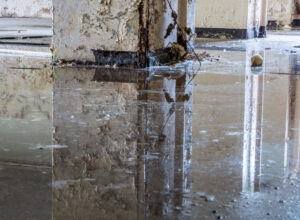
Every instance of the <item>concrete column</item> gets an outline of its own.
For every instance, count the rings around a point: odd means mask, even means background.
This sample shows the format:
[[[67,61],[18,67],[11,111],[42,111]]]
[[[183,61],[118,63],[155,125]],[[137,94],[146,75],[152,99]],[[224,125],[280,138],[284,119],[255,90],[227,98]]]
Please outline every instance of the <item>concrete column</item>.
[[[192,7],[193,1],[168,0],[157,1],[153,0],[104,0],[100,1],[90,0],[53,0],[53,54],[54,60],[60,60],[90,62],[100,64],[135,65],[141,67],[147,66],[148,61],[148,52],[161,49],[167,47],[172,43],[178,43],[177,33],[178,27],[176,22],[182,17],[187,16],[187,14]],[[186,5],[187,10],[181,12],[179,17],[178,10],[183,8]],[[190,15],[190,21],[192,27],[194,20]]]
[[[199,37],[220,38],[226,39],[237,38],[257,37],[261,37],[265,35],[265,28],[266,24],[264,23],[266,11],[266,0],[242,0],[238,1],[234,0],[221,0],[217,1],[203,0],[198,0],[196,7],[197,8],[196,15],[196,31]],[[254,30],[254,34],[252,36],[248,34],[248,30]]]

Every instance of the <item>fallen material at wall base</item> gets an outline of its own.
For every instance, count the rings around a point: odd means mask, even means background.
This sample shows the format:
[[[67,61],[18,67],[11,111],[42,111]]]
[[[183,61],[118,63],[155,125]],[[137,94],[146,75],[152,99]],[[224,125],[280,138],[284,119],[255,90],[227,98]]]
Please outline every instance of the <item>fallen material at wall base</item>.
[[[115,0],[117,1],[105,0],[96,4],[91,0],[67,0],[63,2],[59,0],[54,0],[53,3],[54,12],[53,17],[53,59],[54,63],[75,61],[82,63],[90,63],[100,65],[112,65],[123,66],[146,67],[150,65],[152,52],[166,48],[175,43],[182,43],[187,51],[186,45],[192,45],[186,42],[192,40],[192,33],[187,33],[183,30],[193,30],[194,26],[194,8],[194,0],[183,1],[179,0],[165,0],[161,1],[149,0]]]

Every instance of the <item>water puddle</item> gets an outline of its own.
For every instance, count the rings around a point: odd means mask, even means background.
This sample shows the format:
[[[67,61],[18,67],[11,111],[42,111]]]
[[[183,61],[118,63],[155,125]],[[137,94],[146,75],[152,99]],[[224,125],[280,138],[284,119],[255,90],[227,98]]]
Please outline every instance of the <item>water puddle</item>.
[[[300,77],[297,70],[298,56],[288,56],[289,68],[285,68],[286,74],[271,74],[267,72],[269,61],[259,71],[252,69],[244,59],[242,71],[237,75],[235,68],[223,70],[222,74],[204,69],[191,81],[196,68],[191,62],[177,68],[161,68],[146,70],[95,68],[82,68],[0,69],[0,208],[0,219],[18,219],[20,215],[28,219],[100,219],[139,219],[298,219],[300,215],[300,180],[299,176],[300,156]],[[253,53],[248,51],[245,56]]]

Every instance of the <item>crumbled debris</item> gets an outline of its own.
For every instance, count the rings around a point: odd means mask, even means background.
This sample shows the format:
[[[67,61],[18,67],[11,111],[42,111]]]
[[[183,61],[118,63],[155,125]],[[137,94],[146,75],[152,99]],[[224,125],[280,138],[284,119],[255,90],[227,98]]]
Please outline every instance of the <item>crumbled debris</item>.
[[[205,38],[219,39],[224,40],[230,40],[235,39],[237,38],[233,36],[233,35],[225,33],[216,33],[204,32],[206,33],[201,33],[200,37]]]
[[[167,29],[166,33],[164,37],[165,39],[169,37],[172,32],[175,28],[176,26],[172,23],[170,23]]]
[[[205,52],[202,53],[196,55],[201,58],[199,59],[204,60],[206,58],[207,58],[211,57],[209,53]],[[196,57],[195,54],[192,54],[188,53],[187,55],[186,53],[185,59],[189,60],[193,60],[197,58]]]
[[[175,102],[173,98],[172,99],[170,95],[166,90],[162,90],[164,91],[164,95],[167,102],[170,103],[174,103]]]

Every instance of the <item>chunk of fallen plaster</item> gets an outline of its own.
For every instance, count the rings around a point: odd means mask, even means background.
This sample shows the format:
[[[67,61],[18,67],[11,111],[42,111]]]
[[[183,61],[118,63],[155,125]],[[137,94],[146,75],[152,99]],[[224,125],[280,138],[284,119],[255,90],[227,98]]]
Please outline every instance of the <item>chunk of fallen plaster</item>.
[[[255,67],[262,66],[263,62],[263,59],[261,55],[254,55],[251,59],[252,67]]]

